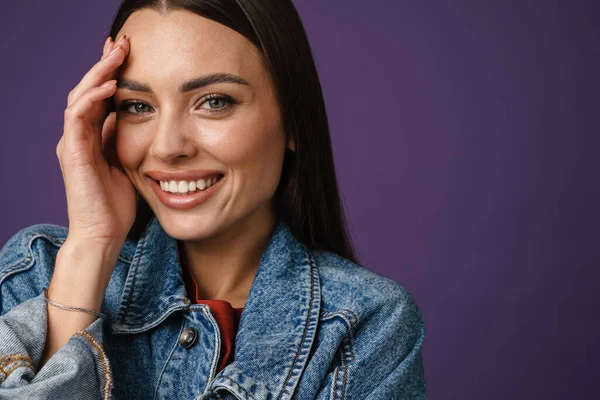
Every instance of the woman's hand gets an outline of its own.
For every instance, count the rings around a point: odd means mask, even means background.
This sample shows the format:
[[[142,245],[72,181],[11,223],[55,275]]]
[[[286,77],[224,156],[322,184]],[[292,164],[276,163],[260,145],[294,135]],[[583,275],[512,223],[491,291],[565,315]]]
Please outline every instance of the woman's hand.
[[[136,192],[133,185],[119,164],[114,146],[116,117],[115,111],[107,115],[109,98],[116,92],[116,82],[114,78],[117,68],[123,63],[129,52],[129,42],[127,38],[119,40],[115,44],[109,36],[105,42],[102,59],[90,69],[75,88],[68,94],[68,105],[64,113],[64,132],[56,149],[65,184],[69,223],[69,238],[73,240],[120,248],[133,224],[136,212]]]
[[[107,116],[109,98],[116,92],[115,70],[122,64],[129,52],[129,43],[126,38],[115,45],[109,38],[105,43],[102,59],[90,70],[69,94],[67,107],[64,114],[64,132],[56,149],[66,189],[69,224],[68,236],[57,254],[53,273],[48,289],[48,297],[58,303],[79,307],[100,310],[104,295],[124,241],[135,219],[136,207],[135,188],[119,164],[114,146],[116,116],[114,112]],[[69,311],[48,305],[47,337],[41,362],[41,366],[66,343],[76,331],[87,327],[97,318],[90,313]]]

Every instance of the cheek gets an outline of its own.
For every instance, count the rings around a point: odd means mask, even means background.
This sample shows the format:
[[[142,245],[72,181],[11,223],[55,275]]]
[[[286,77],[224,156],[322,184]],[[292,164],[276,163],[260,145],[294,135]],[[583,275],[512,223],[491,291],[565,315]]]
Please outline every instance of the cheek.
[[[127,170],[134,169],[143,160],[144,154],[143,150],[145,146],[142,136],[136,134],[136,129],[126,125],[117,123],[116,128],[116,150],[117,156],[123,167]]]
[[[221,139],[218,145],[221,161],[225,163],[238,177],[242,178],[241,184],[245,186],[258,184],[262,187],[271,188],[278,181],[281,169],[285,145],[285,139],[279,121],[271,116],[257,115],[253,117],[246,115],[243,120],[230,121],[227,127],[227,132],[222,132]]]

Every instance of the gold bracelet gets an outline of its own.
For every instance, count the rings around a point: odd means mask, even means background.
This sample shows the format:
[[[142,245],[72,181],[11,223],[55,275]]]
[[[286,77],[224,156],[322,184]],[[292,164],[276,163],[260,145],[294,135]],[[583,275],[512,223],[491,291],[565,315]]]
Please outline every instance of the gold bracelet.
[[[105,314],[98,312],[94,310],[78,307],[68,306],[57,303],[53,301],[48,298],[47,288],[44,287],[43,290],[44,294],[44,298],[47,303],[56,307],[70,311],[79,311],[89,313],[97,316],[103,319],[107,318]]]

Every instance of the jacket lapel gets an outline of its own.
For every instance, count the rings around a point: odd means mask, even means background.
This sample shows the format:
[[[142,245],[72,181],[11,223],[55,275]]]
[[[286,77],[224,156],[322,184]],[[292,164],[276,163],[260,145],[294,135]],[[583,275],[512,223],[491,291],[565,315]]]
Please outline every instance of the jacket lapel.
[[[280,219],[275,228],[268,246],[261,260],[242,313],[236,337],[234,361],[223,369],[210,384],[210,389],[214,391],[226,389],[241,399],[290,399],[305,368],[315,338],[321,303],[319,273],[311,252],[294,237],[288,225]],[[115,333],[132,333],[141,332],[157,325],[174,311],[187,308],[189,304],[181,274],[182,270],[178,254],[177,241],[163,230],[157,218],[153,217],[137,245],[125,284],[118,315],[110,329]]]
[[[224,368],[211,383],[211,389],[225,388],[238,395],[240,399],[290,399],[308,360],[309,353],[315,339],[321,302],[319,274],[312,256],[305,246],[296,240],[285,223],[280,221],[262,258],[243,311],[237,335],[234,362]]]

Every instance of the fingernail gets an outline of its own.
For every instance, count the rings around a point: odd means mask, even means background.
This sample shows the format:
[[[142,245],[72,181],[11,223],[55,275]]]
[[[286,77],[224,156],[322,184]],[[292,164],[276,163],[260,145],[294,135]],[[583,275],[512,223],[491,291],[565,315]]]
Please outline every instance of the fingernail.
[[[123,42],[123,41],[126,37],[126,34],[122,34],[118,40],[117,43],[117,45]]]

